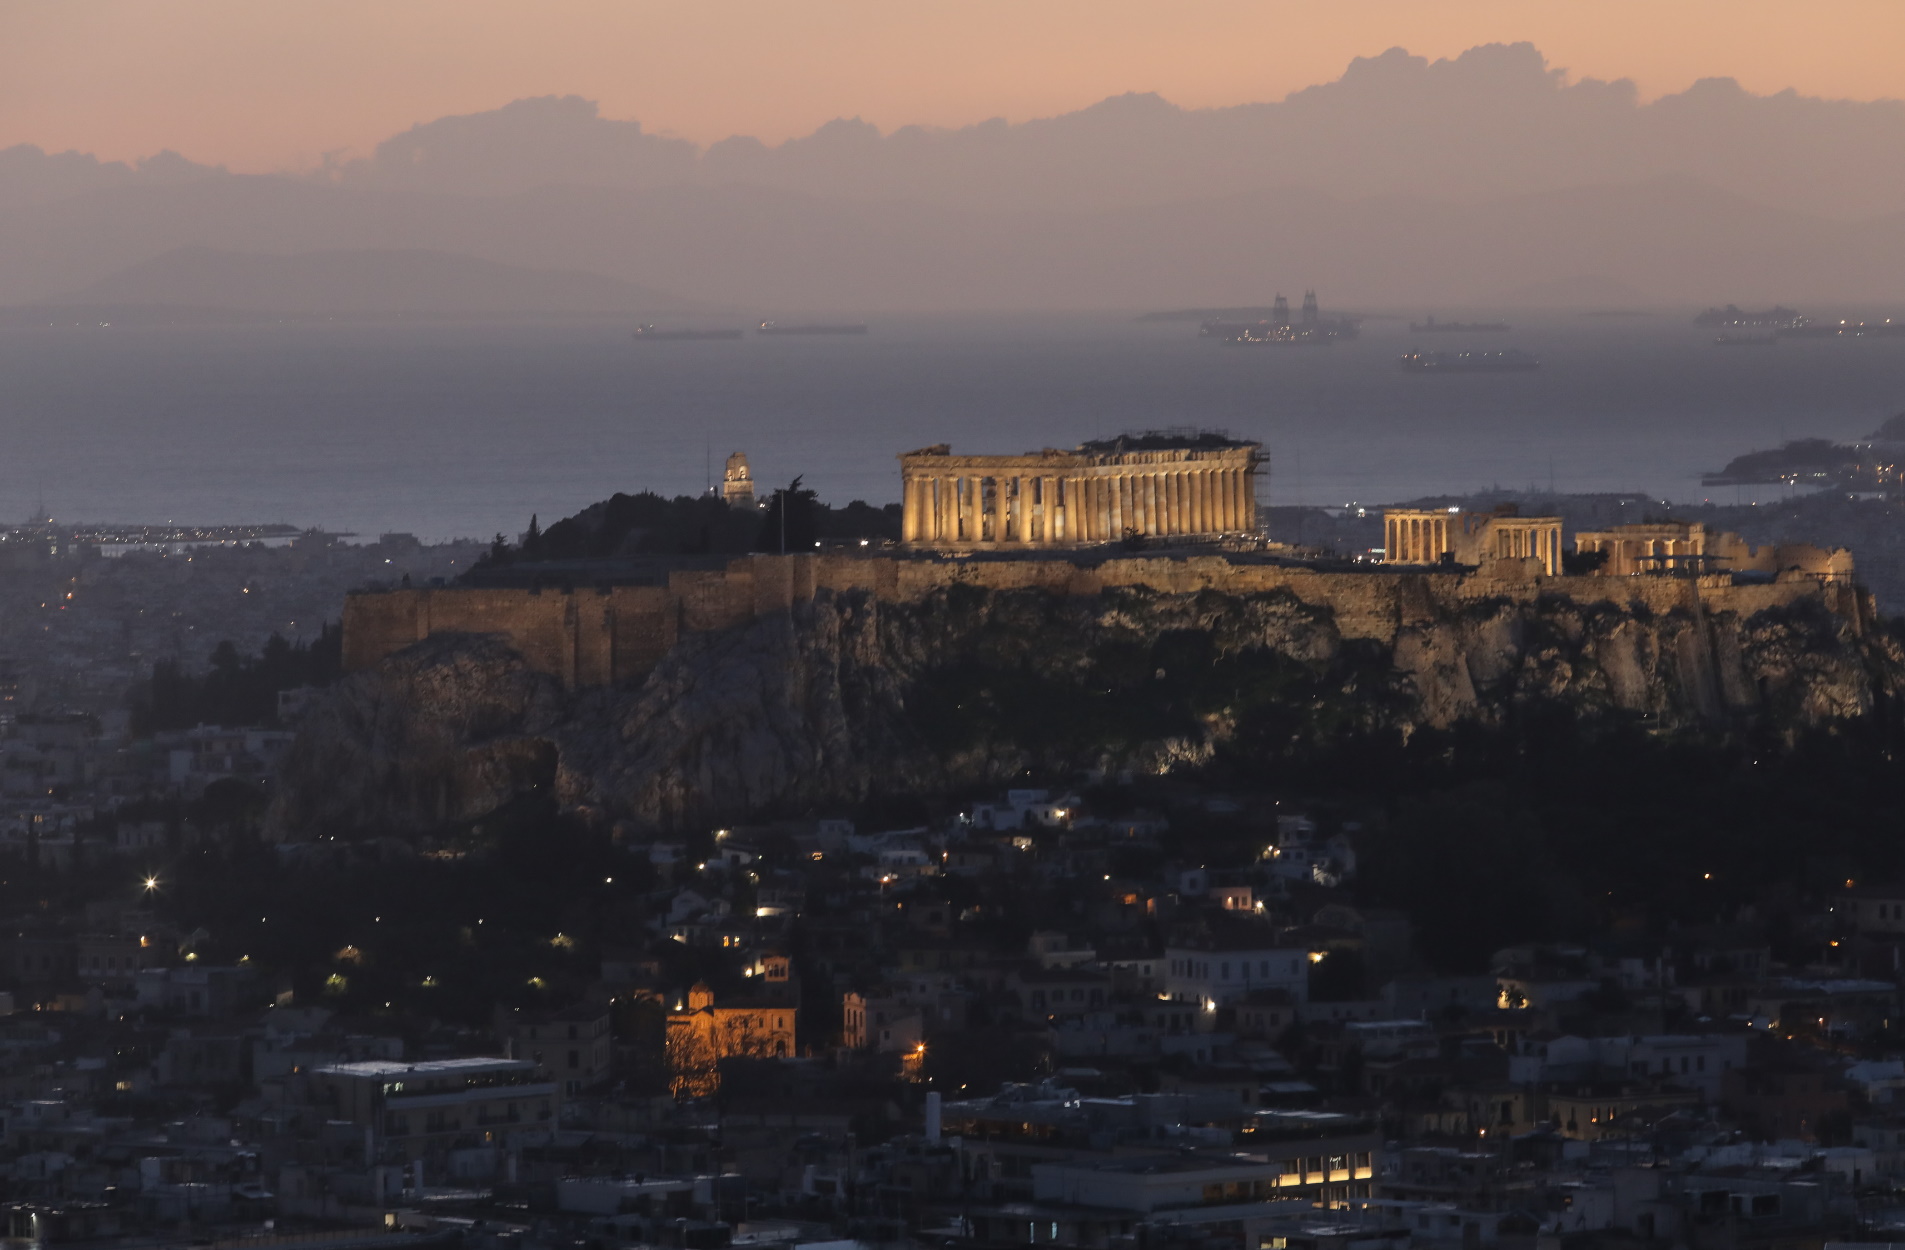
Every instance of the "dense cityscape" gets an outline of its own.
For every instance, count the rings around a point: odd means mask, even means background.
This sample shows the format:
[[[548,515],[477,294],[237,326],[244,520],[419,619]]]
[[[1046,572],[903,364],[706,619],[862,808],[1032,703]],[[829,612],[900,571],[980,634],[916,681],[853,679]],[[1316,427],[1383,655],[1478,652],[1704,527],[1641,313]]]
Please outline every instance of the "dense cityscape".
[[[1786,816],[1817,797],[1816,760],[1773,771],[1717,742],[1665,757],[1643,739],[1526,724],[1499,745],[1433,729],[1312,751],[1305,767],[1100,767],[934,791],[880,789],[822,812],[671,829],[555,801],[532,785],[478,816],[422,827],[286,825],[279,776],[306,714],[357,683],[339,609],[407,593],[556,595],[616,564],[641,583],[657,561],[691,569],[785,539],[862,562],[927,524],[897,510],[832,509],[799,492],[757,500],[737,455],[722,499],[628,497],[490,545],[229,531],[95,533],[42,521],[9,534],[6,783],[8,1206],[15,1236],[57,1243],[154,1236],[368,1241],[694,1246],[878,1243],[1109,1246],[1528,1245],[1550,1237],[1731,1247],[1885,1235],[1905,1157],[1905,1049],[1896,1038],[1905,907],[1887,822],[1865,814],[1812,838]],[[1465,570],[1499,559],[1568,583],[1542,517],[1478,505],[1278,514],[1201,550],[1383,578],[1390,567]],[[1615,767],[1683,844],[1661,849],[1618,798],[1490,790],[1503,746],[1537,771]],[[1062,491],[959,512],[981,546],[1064,536]],[[1154,502],[1113,546],[1119,559],[1206,557]],[[1680,521],[1681,558],[1589,574],[1705,578],[1731,537]],[[1567,548],[1663,531],[1576,505]],[[1090,454],[1159,458],[1140,440]],[[1152,647],[1161,683],[1182,640]],[[1826,558],[1789,543],[1781,560]]]
[[[0,513],[0,611],[0,1250],[1905,1250],[1905,59],[1899,0],[1444,0],[1436,5],[609,0],[0,0]]]

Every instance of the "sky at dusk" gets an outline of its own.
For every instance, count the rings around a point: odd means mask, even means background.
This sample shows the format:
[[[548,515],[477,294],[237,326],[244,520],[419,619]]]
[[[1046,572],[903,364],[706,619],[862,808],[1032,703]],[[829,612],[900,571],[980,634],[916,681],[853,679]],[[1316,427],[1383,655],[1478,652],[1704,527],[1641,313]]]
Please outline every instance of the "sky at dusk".
[[[355,156],[411,124],[533,96],[576,93],[600,101],[602,113],[703,143],[742,133],[775,143],[839,116],[860,116],[886,130],[912,123],[952,127],[1000,116],[1016,121],[1064,112],[1125,91],[1154,91],[1187,108],[1265,101],[1341,74],[1348,61],[1398,45],[1434,59],[1486,42],[1530,41],[1573,77],[1633,78],[1645,98],[1682,90],[1700,77],[1734,76],[1749,90],[1860,99],[1905,97],[1905,5],[1896,0],[1350,0],[1296,4],[1224,0],[419,0],[0,0],[0,147],[22,142],[128,160],[168,148],[246,173],[315,166],[326,151]]]

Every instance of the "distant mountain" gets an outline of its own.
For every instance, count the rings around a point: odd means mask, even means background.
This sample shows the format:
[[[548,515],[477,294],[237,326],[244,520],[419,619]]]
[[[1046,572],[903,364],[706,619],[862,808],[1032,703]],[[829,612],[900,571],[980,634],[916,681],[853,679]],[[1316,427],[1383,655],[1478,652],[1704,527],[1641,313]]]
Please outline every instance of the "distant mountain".
[[[681,291],[718,305],[853,313],[882,309],[1250,307],[1315,286],[1332,306],[1503,304],[1503,292],[1521,292],[1514,302],[1590,308],[1631,305],[1625,287],[1693,311],[1713,303],[1882,304],[1905,300],[1905,214],[1850,223],[1780,211],[1682,179],[1521,195],[1470,205],[1394,197],[1343,198],[1292,189],[1096,211],[985,211],[914,202],[860,203],[760,187],[552,188],[510,197],[453,197],[322,185],[290,179],[232,178],[91,194],[15,210],[0,237],[0,301],[229,303],[271,310],[657,310],[686,303],[655,292]],[[434,254],[457,278],[400,259]],[[1594,275],[1598,289],[1581,289],[1580,275]]]
[[[512,265],[471,256],[416,248],[384,250],[329,250],[287,255],[229,251],[189,245],[116,272],[47,304],[126,308],[155,306],[301,315],[332,314],[486,315],[536,313],[648,313],[692,310],[691,302],[648,287],[590,273]]]

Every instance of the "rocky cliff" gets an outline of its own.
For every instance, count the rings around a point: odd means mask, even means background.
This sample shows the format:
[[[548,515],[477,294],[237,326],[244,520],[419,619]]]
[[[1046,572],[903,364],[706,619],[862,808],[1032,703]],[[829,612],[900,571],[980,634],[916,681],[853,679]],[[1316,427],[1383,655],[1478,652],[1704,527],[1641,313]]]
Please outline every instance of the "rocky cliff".
[[[641,681],[568,693],[493,637],[438,635],[334,686],[301,724],[271,816],[278,836],[296,838],[426,830],[473,819],[524,792],[550,791],[564,804],[662,831],[772,813],[839,809],[874,796],[922,793],[1082,769],[1251,769],[1322,748],[1467,721],[1501,724],[1529,706],[1564,707],[1585,718],[1639,718],[1661,730],[1720,731],[1757,725],[1788,733],[1874,712],[1901,686],[1905,656],[1889,631],[1864,629],[1813,599],[1742,615],[1543,596],[1433,604],[1404,620],[1387,641],[1344,636],[1332,610],[1286,592],[1173,594],[1128,587],[1085,596],[952,585],[915,602],[883,602],[864,592],[824,591],[786,612],[683,638]]]

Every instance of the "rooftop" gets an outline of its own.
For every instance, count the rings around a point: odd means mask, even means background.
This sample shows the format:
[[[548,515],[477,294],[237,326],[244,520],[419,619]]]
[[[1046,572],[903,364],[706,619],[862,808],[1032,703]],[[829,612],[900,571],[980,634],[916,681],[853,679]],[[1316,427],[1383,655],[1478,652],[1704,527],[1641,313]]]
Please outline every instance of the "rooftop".
[[[528,1061],[496,1056],[480,1056],[451,1059],[410,1062],[390,1061],[362,1061],[341,1063],[319,1068],[313,1071],[359,1077],[416,1077],[465,1075],[478,1072],[508,1070],[530,1070],[534,1066]]]
[[[1174,427],[1165,429],[1123,433],[1110,437],[1085,441],[1077,449],[1084,452],[1111,453],[1126,451],[1181,449],[1221,449],[1258,447],[1260,443],[1234,437],[1227,431],[1197,429],[1193,427]]]

